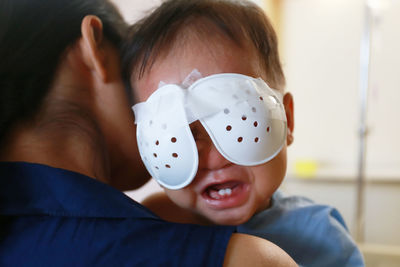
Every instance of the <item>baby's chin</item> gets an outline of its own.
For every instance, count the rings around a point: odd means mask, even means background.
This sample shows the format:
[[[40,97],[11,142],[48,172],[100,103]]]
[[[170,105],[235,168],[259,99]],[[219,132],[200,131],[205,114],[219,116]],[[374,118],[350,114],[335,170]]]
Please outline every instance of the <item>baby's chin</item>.
[[[223,210],[219,211],[214,211],[210,214],[204,215],[203,213],[202,217],[206,220],[210,222],[210,224],[223,225],[240,225],[246,222],[252,217],[252,213],[248,212],[244,214],[242,212],[228,211]]]
[[[240,206],[227,209],[222,209],[218,210],[205,208],[206,209],[197,210],[197,214],[204,218],[204,220],[209,222],[209,224],[226,225],[240,225],[245,223],[251,219],[255,214],[261,211],[269,208],[271,203],[270,199],[264,201],[264,203],[256,205],[250,201],[245,204]]]

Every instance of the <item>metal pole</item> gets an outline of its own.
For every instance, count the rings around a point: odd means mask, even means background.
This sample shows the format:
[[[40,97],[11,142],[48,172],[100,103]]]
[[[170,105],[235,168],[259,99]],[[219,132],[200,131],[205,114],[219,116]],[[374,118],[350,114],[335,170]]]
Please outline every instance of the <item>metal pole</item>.
[[[357,183],[356,218],[356,240],[359,242],[364,242],[364,206],[365,184],[366,142],[367,134],[367,108],[368,100],[369,78],[369,73],[371,49],[371,38],[372,16],[370,7],[365,3],[365,9],[364,26],[360,49],[360,79],[359,84],[360,106],[359,143],[358,164]]]

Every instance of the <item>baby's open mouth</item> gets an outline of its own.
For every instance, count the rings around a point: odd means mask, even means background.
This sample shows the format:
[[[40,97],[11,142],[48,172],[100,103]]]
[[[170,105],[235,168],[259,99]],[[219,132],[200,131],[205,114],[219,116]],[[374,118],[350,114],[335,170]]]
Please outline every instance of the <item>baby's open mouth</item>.
[[[236,191],[238,190],[242,183],[234,181],[230,181],[232,182],[228,182],[220,184],[215,184],[207,187],[204,192],[203,194],[212,199],[216,200],[228,198],[235,194]]]
[[[238,207],[246,203],[250,197],[251,191],[251,185],[242,181],[235,180],[231,180],[225,182],[210,184],[206,187],[202,193],[202,198],[204,199],[207,206],[208,207],[215,210],[220,210],[233,208]]]

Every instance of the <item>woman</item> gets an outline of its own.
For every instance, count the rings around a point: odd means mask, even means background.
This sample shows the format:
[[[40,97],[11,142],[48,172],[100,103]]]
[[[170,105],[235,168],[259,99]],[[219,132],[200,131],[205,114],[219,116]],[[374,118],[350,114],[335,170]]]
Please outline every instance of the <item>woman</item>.
[[[136,188],[146,182],[144,170],[137,157],[132,114],[120,75],[119,60],[119,48],[126,26],[115,8],[105,0],[0,0],[0,146],[0,266],[7,266],[60,266],[112,266],[116,265],[165,266],[231,266],[256,265],[287,266],[294,263],[282,250],[267,241],[245,235],[233,234],[234,229],[230,227],[206,227],[166,223],[110,185],[121,190]]]

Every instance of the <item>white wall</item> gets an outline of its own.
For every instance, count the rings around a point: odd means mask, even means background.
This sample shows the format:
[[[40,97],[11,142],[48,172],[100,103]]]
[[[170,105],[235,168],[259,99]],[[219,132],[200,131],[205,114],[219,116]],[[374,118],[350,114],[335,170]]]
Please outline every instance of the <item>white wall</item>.
[[[136,21],[142,17],[154,7],[161,3],[161,0],[110,0],[114,3],[115,3],[128,23],[132,23]]]
[[[288,88],[294,94],[295,104],[295,141],[289,152],[290,157],[289,172],[295,174],[294,165],[297,160],[306,159],[315,160],[319,166],[318,177],[331,177],[354,178],[357,170],[359,113],[359,85],[360,43],[364,20],[364,0],[285,0],[283,7],[283,56]],[[375,20],[373,31],[369,109],[368,114],[369,135],[367,145],[367,176],[376,179],[400,179],[400,140],[400,126],[397,122],[400,114],[400,107],[397,103],[400,98],[400,77],[399,73],[400,45],[400,19],[398,15],[400,11],[400,1],[385,1],[391,5],[382,12],[379,21]]]
[[[283,58],[288,90],[293,93],[295,102],[295,142],[289,149],[289,168],[288,177],[283,188],[289,193],[309,196],[317,202],[334,205],[341,211],[350,229],[354,230],[355,223],[356,191],[354,180],[357,174],[359,111],[359,87],[360,45],[364,22],[365,0],[283,0],[282,34],[283,48]],[[370,72],[370,88],[368,108],[367,166],[366,170],[367,184],[364,204],[365,210],[365,242],[395,246],[391,255],[397,255],[392,261],[392,265],[383,262],[386,258],[370,260],[370,266],[399,266],[400,262],[400,222],[400,127],[399,123],[400,109],[400,48],[400,0],[376,0],[378,4],[386,3],[386,9],[373,12],[376,16],[372,25],[372,46]],[[309,180],[297,179],[296,163],[304,159],[310,159],[316,163],[317,171]],[[385,255],[383,251],[374,255]]]
[[[320,171],[329,171],[330,176],[354,176],[356,171],[357,145],[357,100],[360,34],[362,27],[362,9],[359,1],[337,0],[289,0],[284,2],[284,11],[282,27],[283,49],[283,59],[287,80],[287,89],[293,93],[295,102],[295,142],[289,150],[290,172],[295,161],[299,159],[311,159],[316,160],[320,167]]]

